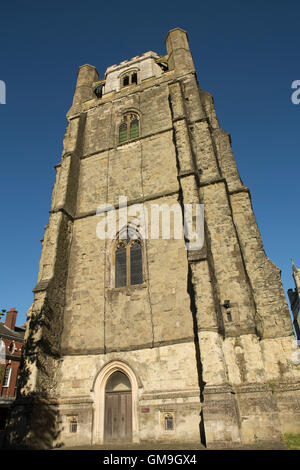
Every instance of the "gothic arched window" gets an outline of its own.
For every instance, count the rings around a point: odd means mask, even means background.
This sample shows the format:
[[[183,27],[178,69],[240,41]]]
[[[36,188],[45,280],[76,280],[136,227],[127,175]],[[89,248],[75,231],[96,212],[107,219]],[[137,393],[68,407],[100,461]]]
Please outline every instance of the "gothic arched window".
[[[131,113],[126,113],[123,117],[123,119],[119,127],[119,142],[120,144],[125,142],[131,140],[135,139],[139,137],[139,116],[135,113],[129,112]]]
[[[137,232],[127,227],[126,229],[126,233],[123,232],[117,242],[115,252],[115,287],[120,287],[141,284],[143,283],[143,270],[142,247],[140,238],[137,236]]]

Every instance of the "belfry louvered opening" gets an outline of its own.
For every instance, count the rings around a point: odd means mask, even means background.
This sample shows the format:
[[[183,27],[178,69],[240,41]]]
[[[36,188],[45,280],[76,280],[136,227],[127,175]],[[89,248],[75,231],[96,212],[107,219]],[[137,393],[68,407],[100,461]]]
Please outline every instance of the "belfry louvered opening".
[[[138,72],[134,71],[132,71],[127,73],[121,77],[121,87],[125,87],[131,85],[137,85],[138,83]]]

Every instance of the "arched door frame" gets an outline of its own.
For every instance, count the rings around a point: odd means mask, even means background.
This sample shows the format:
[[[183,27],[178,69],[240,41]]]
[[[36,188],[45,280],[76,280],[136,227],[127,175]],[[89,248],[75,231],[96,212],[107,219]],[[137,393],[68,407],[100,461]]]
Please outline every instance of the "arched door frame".
[[[104,444],[104,431],[105,409],[105,392],[107,381],[113,373],[119,371],[124,373],[128,378],[131,384],[132,402],[132,438],[133,442],[139,442],[137,405],[138,403],[138,391],[139,385],[136,376],[130,367],[126,364],[120,361],[113,361],[106,365],[98,374],[94,382],[92,390],[94,397],[94,419],[92,444]]]

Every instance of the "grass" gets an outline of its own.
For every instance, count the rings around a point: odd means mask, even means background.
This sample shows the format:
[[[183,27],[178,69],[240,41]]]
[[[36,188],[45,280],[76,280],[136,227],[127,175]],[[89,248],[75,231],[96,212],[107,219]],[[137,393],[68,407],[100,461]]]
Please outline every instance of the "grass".
[[[284,437],[284,441],[287,447],[291,450],[300,450],[300,435],[298,434],[285,434]]]

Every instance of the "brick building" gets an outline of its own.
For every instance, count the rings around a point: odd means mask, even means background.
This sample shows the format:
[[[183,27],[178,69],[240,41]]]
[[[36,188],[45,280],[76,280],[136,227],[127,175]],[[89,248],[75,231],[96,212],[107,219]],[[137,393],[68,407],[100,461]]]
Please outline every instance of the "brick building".
[[[9,410],[13,401],[15,400],[16,395],[18,370],[20,365],[21,354],[24,341],[25,325],[20,327],[16,326],[17,312],[16,308],[11,308],[6,314],[5,322],[0,322],[0,341],[3,347],[4,343],[5,353],[5,360],[4,364],[0,364],[1,371],[0,386],[0,431],[4,428]]]

